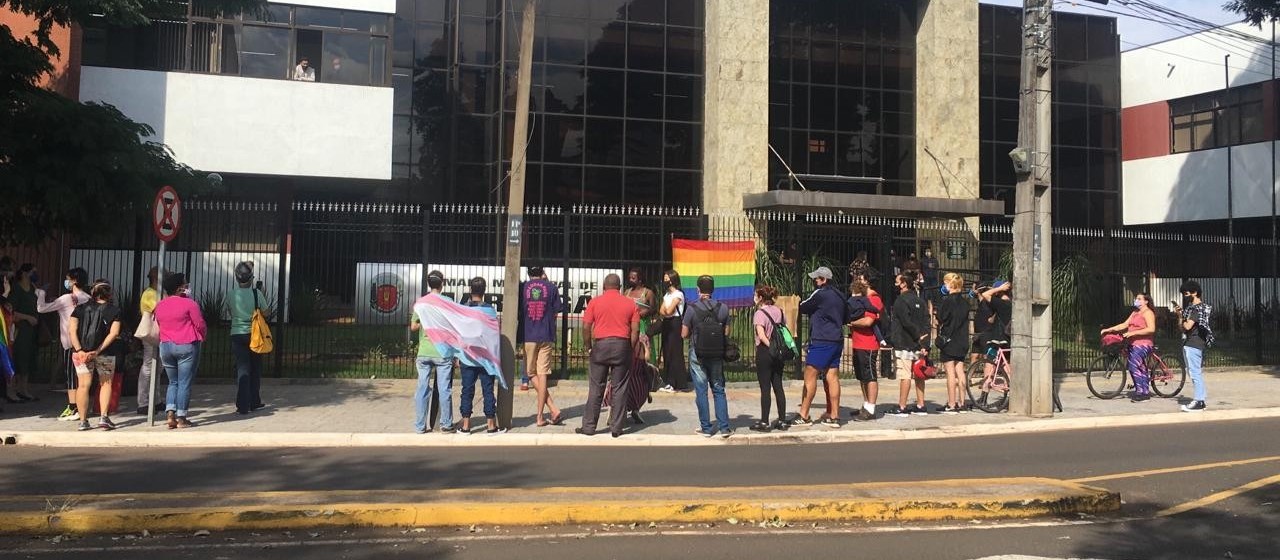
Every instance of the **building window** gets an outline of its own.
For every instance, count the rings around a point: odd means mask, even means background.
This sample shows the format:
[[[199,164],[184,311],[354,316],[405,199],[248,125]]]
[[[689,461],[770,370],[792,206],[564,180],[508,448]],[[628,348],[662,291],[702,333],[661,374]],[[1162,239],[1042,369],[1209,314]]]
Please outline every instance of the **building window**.
[[[1263,84],[1259,83],[1170,101],[1171,153],[1179,153],[1259,142],[1267,140],[1263,120]]]
[[[151,70],[221,74],[274,79],[293,79],[296,73],[316,82],[382,86],[389,86],[388,51],[391,17],[387,14],[272,4],[258,14],[224,14],[209,10],[200,4],[182,1],[187,18],[155,18],[149,26],[123,28],[90,23],[85,26],[85,65]],[[294,70],[305,57],[310,70],[299,73]]]

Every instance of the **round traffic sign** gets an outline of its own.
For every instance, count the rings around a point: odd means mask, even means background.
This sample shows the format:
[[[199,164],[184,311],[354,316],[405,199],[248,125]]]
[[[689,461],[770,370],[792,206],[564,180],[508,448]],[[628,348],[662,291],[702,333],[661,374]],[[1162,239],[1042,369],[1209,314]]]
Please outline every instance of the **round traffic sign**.
[[[176,191],[170,186],[165,186],[159,190],[156,196],[153,211],[153,228],[160,241],[170,242],[177,236],[181,222],[181,201]]]

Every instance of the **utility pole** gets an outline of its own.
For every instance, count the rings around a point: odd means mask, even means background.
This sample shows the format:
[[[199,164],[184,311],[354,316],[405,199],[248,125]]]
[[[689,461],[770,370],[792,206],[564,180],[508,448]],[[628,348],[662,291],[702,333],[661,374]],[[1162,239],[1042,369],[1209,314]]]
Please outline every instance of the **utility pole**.
[[[501,358],[505,389],[500,389],[498,403],[498,425],[510,429],[513,415],[513,391],[516,375],[515,347],[520,316],[519,301],[522,244],[524,196],[527,162],[527,145],[532,62],[534,39],[536,0],[528,0],[524,10],[519,47],[519,61],[516,88],[516,111],[513,126],[511,167],[509,187],[507,232],[505,250],[505,269],[501,323]]]
[[[1052,162],[1052,0],[1024,0],[1023,43],[1018,146],[1010,155],[1019,178],[1016,190],[1014,233],[1014,289],[1011,340],[1012,352],[1010,410],[1014,414],[1036,417],[1047,417],[1053,415],[1052,326],[1051,303],[1052,231],[1051,208]]]
[[[1226,178],[1227,196],[1228,253],[1227,261],[1229,304],[1229,333],[1233,339],[1237,331],[1235,284],[1235,263],[1234,259],[1235,251],[1234,223],[1233,166],[1233,145],[1229,142],[1227,148],[1227,155],[1228,161]],[[1230,69],[1229,62],[1231,54],[1224,54],[1224,85],[1226,96],[1230,97]]]

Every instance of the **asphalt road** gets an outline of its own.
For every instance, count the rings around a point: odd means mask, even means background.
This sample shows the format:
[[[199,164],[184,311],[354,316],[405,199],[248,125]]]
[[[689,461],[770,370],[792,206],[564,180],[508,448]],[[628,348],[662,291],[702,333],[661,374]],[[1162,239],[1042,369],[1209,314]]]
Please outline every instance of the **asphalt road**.
[[[1072,478],[1280,454],[1280,419],[1182,424],[1178,425],[910,441],[839,444],[665,448],[495,447],[491,448],[213,449],[112,448],[55,449],[0,446],[0,492],[8,494],[43,494],[467,488],[471,487],[519,488],[556,486],[669,485],[739,485],[841,483],[1020,476]]]
[[[885,558],[973,559],[1014,553],[1056,558],[1146,559],[1219,558],[1280,558],[1280,460],[1243,461],[1280,456],[1280,419],[934,440],[797,446],[736,446],[697,448],[294,449],[274,451],[222,449],[80,449],[0,448],[0,489],[7,494],[361,489],[631,485],[757,485],[1040,476],[1068,479],[1107,477],[1087,483],[1121,492],[1123,511],[1110,517],[1037,520],[1030,523],[939,525],[868,524],[784,527],[705,526],[505,528],[483,519],[471,530],[327,530],[303,533],[218,533],[211,535],[121,535],[70,539],[0,538],[0,557],[53,558],[76,555],[108,559],[136,558],[139,553],[211,560],[239,558],[580,558],[772,558],[816,555]],[[1187,511],[1166,514],[1178,505]]]

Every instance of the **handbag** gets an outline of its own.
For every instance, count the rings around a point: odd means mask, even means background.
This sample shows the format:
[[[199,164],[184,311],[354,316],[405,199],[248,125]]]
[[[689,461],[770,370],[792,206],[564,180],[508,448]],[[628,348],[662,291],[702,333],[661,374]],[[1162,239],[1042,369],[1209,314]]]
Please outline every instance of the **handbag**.
[[[158,345],[159,329],[158,325],[152,312],[142,312],[138,326],[133,336],[145,344],[153,346]]]
[[[663,330],[663,318],[657,318],[655,319],[651,319],[646,329],[645,334],[651,338],[659,336]]]
[[[260,354],[266,354],[272,352],[274,347],[272,336],[267,320],[263,314],[258,302],[258,291],[253,289],[255,307],[251,321],[250,344],[250,350],[255,353]]]
[[[723,360],[730,363],[739,361],[741,358],[741,352],[737,342],[730,338],[726,338],[725,343]]]

